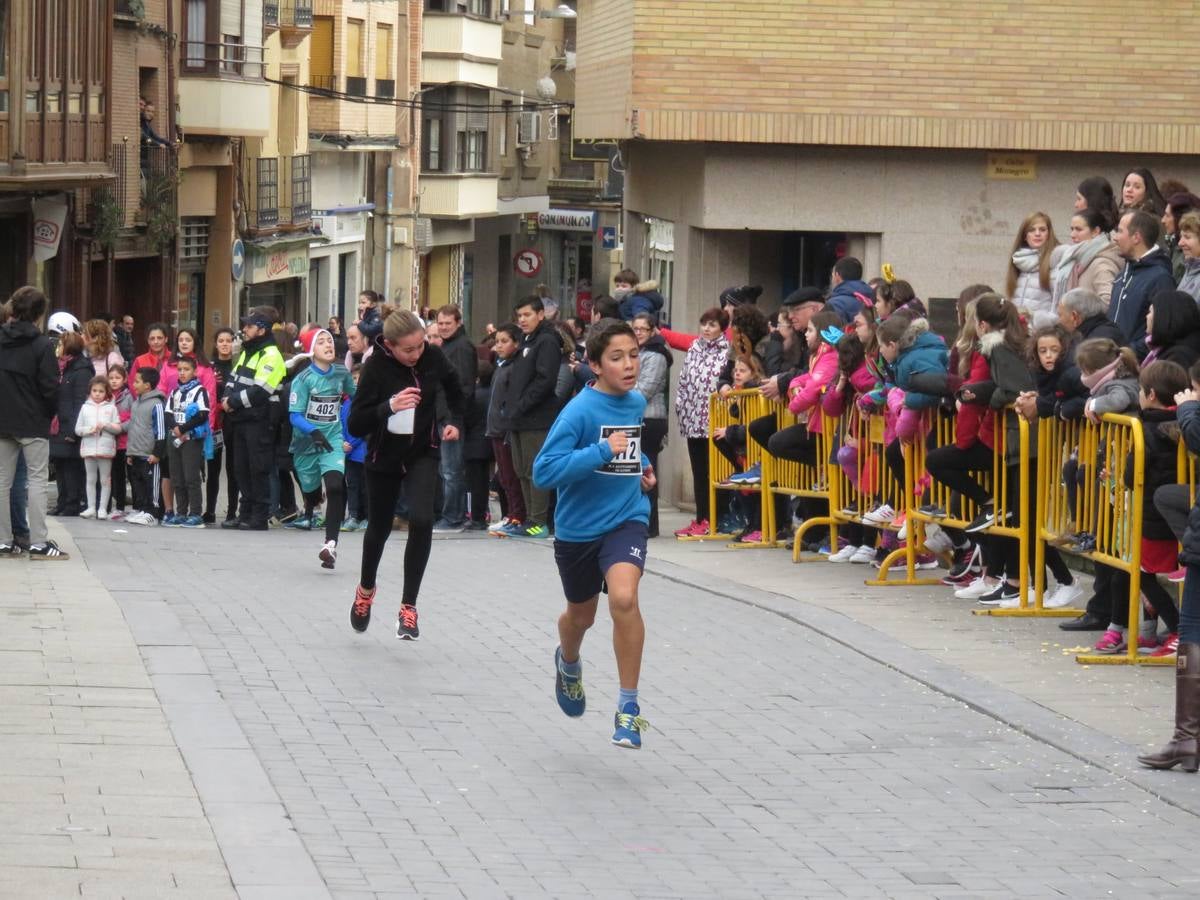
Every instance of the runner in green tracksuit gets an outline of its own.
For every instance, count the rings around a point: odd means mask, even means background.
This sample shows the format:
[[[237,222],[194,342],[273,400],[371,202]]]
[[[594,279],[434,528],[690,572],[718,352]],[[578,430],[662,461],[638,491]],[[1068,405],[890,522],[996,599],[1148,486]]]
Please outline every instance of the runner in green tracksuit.
[[[340,410],[343,399],[354,394],[355,385],[349,370],[334,361],[335,352],[332,334],[324,329],[312,329],[299,336],[305,352],[311,356],[311,364],[292,379],[289,407],[292,436],[290,447],[294,470],[304,496],[305,506],[304,516],[289,527],[309,529],[314,525],[314,509],[321,500],[323,486],[326,502],[325,543],[319,555],[323,567],[332,569],[336,561],[337,539],[342,522],[345,504],[345,454],[340,418]]]

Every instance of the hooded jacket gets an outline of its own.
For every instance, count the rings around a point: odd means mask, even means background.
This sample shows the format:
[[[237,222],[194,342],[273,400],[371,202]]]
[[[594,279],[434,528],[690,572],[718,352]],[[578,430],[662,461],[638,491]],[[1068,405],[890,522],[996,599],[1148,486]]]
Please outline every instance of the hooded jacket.
[[[1177,289],[1189,294],[1194,300],[1200,303],[1200,256],[1185,261],[1183,274],[1179,281]]]
[[[439,424],[455,425],[461,433],[465,414],[466,397],[454,369],[438,347],[427,343],[415,366],[406,366],[393,356],[380,336],[375,339],[374,351],[364,364],[347,421],[348,432],[353,436],[368,439],[368,449],[364,464],[367,469],[402,474],[409,463],[423,456],[436,456],[440,442]],[[418,386],[421,390],[420,401],[415,409],[413,434],[395,434],[386,429],[391,414],[390,398],[401,390]],[[439,397],[443,397],[449,414],[446,423],[439,423],[437,411]]]
[[[487,419],[487,437],[492,438],[505,438],[512,429],[512,415],[510,399],[511,378],[514,367],[514,359],[497,359],[496,367],[493,374]]]
[[[1147,351],[1145,343],[1145,320],[1152,297],[1161,291],[1171,291],[1175,289],[1175,281],[1172,274],[1170,259],[1158,246],[1152,248],[1139,260],[1127,262],[1123,271],[1113,283],[1108,316],[1130,339],[1130,344],[1140,359],[1145,357]]]
[[[700,337],[693,343],[687,353],[677,386],[675,402],[681,436],[685,438],[704,438],[708,436],[710,395],[716,390],[721,371],[725,363],[729,342],[723,335],[712,341]]]
[[[472,391],[477,378],[478,357],[474,346],[467,337],[465,329],[461,325],[450,338],[443,341],[440,349],[454,369],[458,376],[461,385],[466,392]]]
[[[1003,331],[992,331],[980,338],[980,352],[988,361],[990,381],[964,384],[959,393],[971,392],[979,403],[986,404],[987,408],[980,421],[978,434],[981,442],[995,450],[995,419],[997,412],[1012,404],[1020,393],[1034,390],[1036,385],[1027,363],[1005,343]],[[1020,416],[1014,412],[1006,417],[1006,465],[1012,465],[1019,461]],[[1034,442],[1036,430],[1030,430],[1030,444]]]
[[[151,456],[161,459],[166,455],[166,428],[165,395],[155,387],[135,399],[127,426],[128,441],[127,448],[127,458],[143,458]]]
[[[57,409],[59,373],[52,343],[32,322],[12,321],[0,326],[0,434],[21,438],[48,438],[52,419]]]
[[[81,409],[75,424],[75,432],[80,438],[80,456],[84,458],[114,458],[117,447],[117,437],[120,427],[120,416],[115,403],[111,400],[97,403],[89,397]],[[93,429],[98,425],[102,427],[100,433],[93,433]]]
[[[912,321],[900,342],[901,349],[894,364],[897,385],[905,391],[904,405],[911,409],[922,409],[936,407],[941,403],[939,397],[914,390],[911,379],[914,374],[925,372],[947,372],[949,363],[949,353],[941,338],[929,332],[929,320],[921,318]]]
[[[666,419],[668,414],[667,403],[670,368],[673,362],[672,355],[661,336],[656,334],[650,337],[640,350],[639,357],[640,363],[636,389],[643,394],[647,402],[644,419]]]
[[[833,288],[827,300],[827,305],[833,308],[843,319],[846,324],[851,323],[855,315],[861,311],[863,304],[854,294],[859,293],[871,298],[876,294],[869,284],[860,280],[852,280],[842,282]]]
[[[812,358],[809,372],[802,374],[793,380],[789,386],[788,410],[794,414],[801,415],[821,405],[823,395],[837,382],[839,369],[838,364],[838,353],[836,348],[822,340],[817,352]],[[822,429],[821,416],[817,414],[811,414],[807,423],[808,431],[813,434],[820,433]]]
[[[562,341],[552,322],[543,320],[532,333],[523,336],[520,348],[512,362],[507,408],[511,411],[512,431],[529,431],[548,430],[561,407],[555,393],[563,357]]]
[[[1142,514],[1142,538],[1152,540],[1175,540],[1175,536],[1153,502],[1154,493],[1161,486],[1176,483],[1177,461],[1180,432],[1174,408],[1160,409],[1149,408],[1143,409],[1138,425],[1143,431],[1143,444],[1144,448],[1143,467],[1144,482]],[[1134,478],[1134,456],[1131,450],[1126,460],[1125,485],[1132,485]]]
[[[57,430],[52,425],[51,458],[77,458],[79,454],[79,440],[75,432],[75,426],[81,410],[88,398],[90,381],[95,375],[91,362],[86,356],[78,355],[67,360],[61,374],[57,403]]]
[[[629,321],[641,313],[651,313],[657,316],[664,306],[664,298],[658,290],[658,282],[653,279],[637,284],[632,291],[619,301],[619,313],[622,319]]]

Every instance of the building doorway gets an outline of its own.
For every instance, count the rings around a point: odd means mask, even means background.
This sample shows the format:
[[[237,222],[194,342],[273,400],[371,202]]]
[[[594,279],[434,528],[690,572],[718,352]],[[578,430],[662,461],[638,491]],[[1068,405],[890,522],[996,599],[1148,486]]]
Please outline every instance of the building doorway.
[[[830,286],[832,269],[838,260],[848,252],[848,235],[844,233],[818,232],[788,232],[781,234],[780,251],[780,261],[781,297],[785,297],[800,286],[813,286],[824,290]]]

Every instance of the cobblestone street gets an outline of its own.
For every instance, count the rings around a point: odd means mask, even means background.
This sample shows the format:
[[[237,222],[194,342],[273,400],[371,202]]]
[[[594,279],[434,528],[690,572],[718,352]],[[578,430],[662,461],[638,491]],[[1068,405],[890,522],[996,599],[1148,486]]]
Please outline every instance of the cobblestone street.
[[[1185,898],[1200,890],[1200,860],[1176,850],[1200,831],[1190,778],[1166,772],[1137,785],[1115,764],[1101,768],[1008,725],[936,686],[937,672],[917,680],[800,621],[723,595],[731,583],[706,575],[711,591],[688,584],[685,569],[652,561],[642,594],[648,632],[641,696],[652,729],[640,754],[608,745],[616,686],[608,617],[602,613],[584,651],[590,711],[578,722],[560,715],[551,692],[559,588],[548,545],[461,536],[436,540],[421,602],[421,642],[397,642],[393,626],[404,535],[396,532],[385,556],[375,620],[366,636],[351,632],[346,616],[356,577],[359,535],[345,536],[337,572],[318,568],[312,534],[123,529],[110,524],[70,521],[74,545],[125,616],[234,886],[241,897],[539,896],[668,897],[848,896],[861,897],[1098,896],[1106,893]],[[105,873],[78,851],[70,873],[84,896],[109,896]],[[9,832],[0,871],[5,897],[27,869]],[[53,570],[79,584],[90,579],[77,558]],[[172,896],[216,896],[180,884]],[[9,642],[27,625],[13,614]],[[61,740],[54,728],[37,738],[51,745]],[[6,583],[5,606],[13,612],[13,582]],[[868,644],[872,631],[853,625]]]

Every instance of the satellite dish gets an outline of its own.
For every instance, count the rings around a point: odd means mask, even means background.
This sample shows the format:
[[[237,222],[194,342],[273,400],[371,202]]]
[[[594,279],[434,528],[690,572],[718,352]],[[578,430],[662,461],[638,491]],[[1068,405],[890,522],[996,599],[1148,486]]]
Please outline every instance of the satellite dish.
[[[550,76],[546,75],[538,79],[536,86],[537,94],[543,99],[549,100],[555,98],[557,91],[557,87],[555,81]]]

